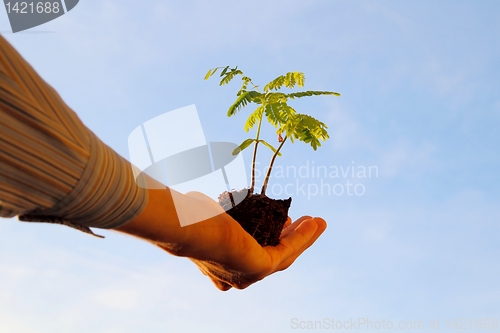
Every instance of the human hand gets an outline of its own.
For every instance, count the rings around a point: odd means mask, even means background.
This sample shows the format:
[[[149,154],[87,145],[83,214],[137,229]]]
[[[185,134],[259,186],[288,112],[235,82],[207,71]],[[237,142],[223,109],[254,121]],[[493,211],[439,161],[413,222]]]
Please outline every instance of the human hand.
[[[250,235],[212,199],[198,192],[191,192],[185,195],[168,188],[160,189],[150,189],[148,204],[142,213],[129,223],[116,230],[138,237],[156,245],[171,254],[188,258],[196,264],[203,273],[208,276],[218,289],[226,291],[232,288],[243,289],[260,280],[274,273],[288,268],[326,229],[326,223],[322,218],[302,217],[292,224],[290,218],[285,225],[281,235],[280,243],[276,247],[269,246],[263,247]],[[180,214],[185,222],[189,220],[193,223],[183,227],[179,224]]]
[[[292,223],[290,217],[285,225],[281,237],[280,244],[274,247],[270,246],[262,247],[233,219],[221,209],[217,203],[201,193],[191,192],[186,195],[186,207],[192,208],[187,212],[197,213],[192,209],[197,206],[196,210],[213,211],[215,216],[203,221],[184,227],[187,236],[184,243],[173,252],[171,245],[157,244],[171,254],[187,257],[196,264],[203,274],[209,277],[216,287],[222,291],[226,291],[233,287],[239,289],[243,289],[260,280],[274,273],[288,268],[307,248],[313,244],[326,228],[326,223],[323,219],[304,216]]]

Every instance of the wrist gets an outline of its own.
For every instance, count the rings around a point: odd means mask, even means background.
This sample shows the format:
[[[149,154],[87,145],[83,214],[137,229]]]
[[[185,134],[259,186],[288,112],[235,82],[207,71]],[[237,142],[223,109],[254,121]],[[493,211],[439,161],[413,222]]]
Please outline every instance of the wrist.
[[[185,246],[186,234],[185,229],[179,223],[175,207],[173,203],[171,191],[168,187],[163,189],[148,189],[149,195],[148,203],[140,214],[127,224],[116,229],[116,230],[142,239],[160,246],[164,249],[173,254],[178,255]]]

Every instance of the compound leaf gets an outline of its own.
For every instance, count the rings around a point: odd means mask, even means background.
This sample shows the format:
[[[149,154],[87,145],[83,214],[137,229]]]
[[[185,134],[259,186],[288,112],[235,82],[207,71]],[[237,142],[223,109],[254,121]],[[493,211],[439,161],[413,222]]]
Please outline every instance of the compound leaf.
[[[220,67],[215,67],[217,68],[211,69],[209,70],[204,78],[204,80],[207,80],[216,73],[219,68]]]
[[[234,103],[229,107],[227,115],[230,117],[237,113],[239,111],[245,106],[249,103],[254,102],[254,100],[261,96],[261,94],[255,91],[244,91],[239,95]]]
[[[251,138],[243,141],[238,147],[233,150],[232,154],[233,156],[237,155],[242,151],[252,144],[255,140],[256,139]]]
[[[248,118],[244,126],[245,131],[247,132],[254,127],[257,122],[262,118],[263,112],[263,107],[261,106],[259,106]]]
[[[263,144],[267,147],[273,151],[273,153],[276,153],[277,149],[275,148],[271,145],[265,141],[263,140],[258,140],[258,142]],[[282,156],[281,152],[278,152],[278,156]]]
[[[286,94],[286,97],[289,98],[293,99],[298,98],[309,96],[317,95],[329,95],[340,96],[340,94],[336,92],[322,91],[304,91],[302,92],[298,92],[294,93]]]

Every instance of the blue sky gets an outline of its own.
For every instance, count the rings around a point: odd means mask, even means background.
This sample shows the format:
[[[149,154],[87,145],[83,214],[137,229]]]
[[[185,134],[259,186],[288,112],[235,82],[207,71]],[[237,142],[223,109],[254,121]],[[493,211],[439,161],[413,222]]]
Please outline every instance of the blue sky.
[[[208,141],[243,141],[243,116],[228,119],[225,114],[238,86],[218,87],[216,80],[202,81],[208,68],[235,64],[261,85],[286,71],[304,71],[307,89],[339,91],[343,96],[305,99],[294,104],[299,111],[310,113],[328,124],[331,138],[317,152],[299,143],[285,147],[278,165],[300,167],[307,164],[328,167],[377,166],[378,178],[339,177],[322,179],[331,186],[349,181],[364,186],[364,195],[295,195],[290,213],[293,219],[306,214],[324,217],[330,225],[323,236],[291,268],[242,291],[219,292],[189,261],[176,258],[135,239],[105,231],[105,241],[58,226],[36,225],[6,219],[0,223],[0,324],[8,332],[242,332],[295,331],[291,319],[302,321],[368,319],[375,321],[424,321],[427,332],[430,319],[440,319],[441,329],[446,331],[446,320],[465,318],[474,320],[500,319],[499,257],[500,251],[499,169],[500,81],[500,41],[499,4],[495,1],[243,1],[239,2],[169,1],[105,1],[83,0],[69,14],[23,33],[12,34],[4,11],[0,9],[0,31],[79,115],[85,124],[120,154],[127,156],[127,138],[131,131],[144,122],[167,111],[195,103]],[[296,181],[295,177],[274,178],[276,188]],[[306,184],[321,185],[321,178],[300,178]],[[260,163],[264,166],[269,155],[263,154]],[[275,140],[269,128],[267,139]]]

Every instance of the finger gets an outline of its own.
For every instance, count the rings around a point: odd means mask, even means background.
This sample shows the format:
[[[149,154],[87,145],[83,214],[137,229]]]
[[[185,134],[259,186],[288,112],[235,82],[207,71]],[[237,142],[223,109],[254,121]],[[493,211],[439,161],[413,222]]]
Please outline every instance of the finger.
[[[307,220],[305,219],[310,219],[313,217],[307,216],[303,216],[298,219],[292,224],[290,225],[282,231],[280,238],[282,238],[286,237],[302,223],[302,221]],[[291,222],[291,219],[290,220]]]
[[[315,235],[318,225],[314,219],[305,219],[286,237],[282,238],[276,247],[269,246],[262,248],[270,255],[273,267],[272,272],[274,272],[277,267],[289,257],[296,254],[300,249],[309,244],[309,245],[313,243],[312,238]]]
[[[280,271],[286,269],[291,265],[292,265],[295,260],[308,248],[318,239],[325,230],[327,226],[326,221],[320,218],[314,218],[314,219],[318,225],[318,227],[315,233],[312,237],[309,242],[305,244],[295,253],[279,264],[275,271],[275,272]]]
[[[283,230],[287,228],[292,222],[291,218],[289,217],[287,217],[287,221],[285,223],[283,227]]]

